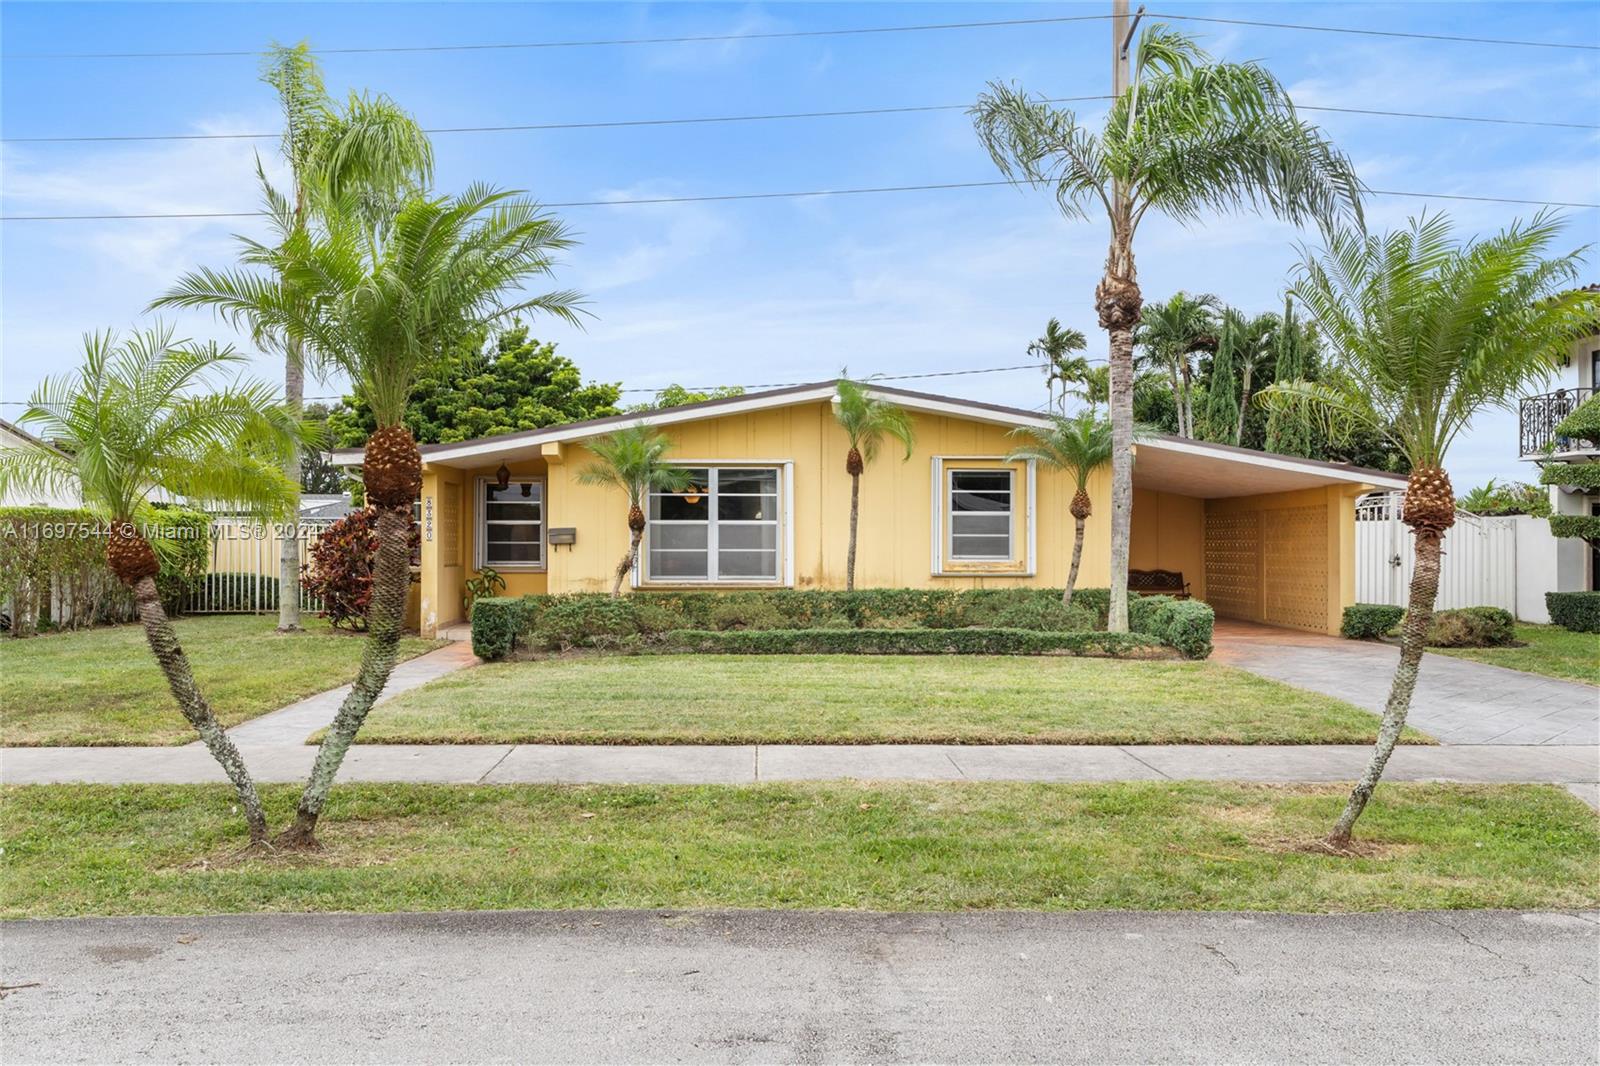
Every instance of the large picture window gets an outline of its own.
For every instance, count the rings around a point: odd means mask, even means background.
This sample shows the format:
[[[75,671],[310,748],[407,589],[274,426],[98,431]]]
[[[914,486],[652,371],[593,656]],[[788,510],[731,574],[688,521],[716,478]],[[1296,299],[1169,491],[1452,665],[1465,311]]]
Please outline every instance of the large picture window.
[[[648,514],[646,572],[649,580],[659,582],[772,582],[780,579],[780,544],[779,469],[774,467],[686,467],[691,483],[680,492],[652,492]]]
[[[542,569],[544,565],[544,532],[545,526],[544,483],[538,480],[512,481],[506,489],[499,489],[493,481],[479,479],[479,513],[481,534],[478,539],[477,568],[488,566],[498,569]]]
[[[953,468],[949,473],[949,506],[948,519],[949,557],[954,560],[973,561],[1010,560],[1013,554],[1012,541],[1014,488],[1012,471],[1004,469],[963,470]]]

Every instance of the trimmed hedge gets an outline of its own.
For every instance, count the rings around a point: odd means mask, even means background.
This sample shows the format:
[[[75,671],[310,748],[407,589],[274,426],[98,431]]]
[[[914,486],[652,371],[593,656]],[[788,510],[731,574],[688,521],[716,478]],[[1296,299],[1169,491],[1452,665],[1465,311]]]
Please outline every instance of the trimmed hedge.
[[[1583,439],[1600,445],[1600,396],[1593,396],[1579,405],[1555,427],[1554,432],[1559,437]]]
[[[889,654],[902,655],[935,654],[1040,655],[1055,654],[1124,656],[1140,652],[1157,652],[1166,646],[1157,638],[1141,633],[1073,632],[1045,632],[1024,629],[974,628],[964,629],[826,629],[725,631],[677,630],[663,634],[650,650],[727,654]]]
[[[1600,489],[1600,463],[1591,462],[1587,463],[1550,463],[1541,470],[1539,480],[1543,485],[1568,485],[1575,486],[1591,491]]]
[[[1440,610],[1434,613],[1426,638],[1426,645],[1434,647],[1497,647],[1513,644],[1515,637],[1515,619],[1510,612],[1496,607],[1481,606],[1465,608]]]
[[[543,597],[483,597],[474,601],[470,613],[471,635],[474,654],[487,661],[502,659],[511,653],[515,646],[524,639],[537,620],[537,606],[534,601]]]
[[[1575,515],[1555,514],[1548,519],[1553,535],[1558,538],[1572,538],[1581,539],[1594,543],[1600,543],[1600,515]]]
[[[1341,622],[1341,635],[1349,639],[1364,640],[1378,639],[1390,632],[1399,624],[1404,614],[1404,609],[1398,606],[1381,604],[1361,604],[1357,603],[1344,609]]]
[[[1600,591],[1572,591],[1568,592],[1547,592],[1545,597],[1547,609],[1553,624],[1575,632],[1600,633]]]
[[[1203,659],[1211,653],[1215,614],[1209,605],[1197,600],[1182,600],[1163,595],[1129,597],[1129,628],[1136,633],[1149,635],[1177,649],[1186,659]]]

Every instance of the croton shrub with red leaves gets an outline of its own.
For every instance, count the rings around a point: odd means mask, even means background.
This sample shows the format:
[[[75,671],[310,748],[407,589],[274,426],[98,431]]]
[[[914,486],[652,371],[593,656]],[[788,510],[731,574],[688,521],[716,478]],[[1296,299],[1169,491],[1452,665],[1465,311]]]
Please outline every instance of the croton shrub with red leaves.
[[[353,512],[331,524],[309,548],[310,561],[302,567],[301,583],[310,594],[321,599],[323,606],[319,616],[329,619],[334,627],[365,631],[372,592],[372,570],[379,544],[377,532],[377,511],[370,506]],[[420,557],[420,531],[414,523],[411,532],[411,556],[414,561]]]

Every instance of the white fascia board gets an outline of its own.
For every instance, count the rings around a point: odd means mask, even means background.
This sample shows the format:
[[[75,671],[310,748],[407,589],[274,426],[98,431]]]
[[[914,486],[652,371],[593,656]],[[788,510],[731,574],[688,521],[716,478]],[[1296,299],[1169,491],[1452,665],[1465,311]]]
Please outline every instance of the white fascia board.
[[[1404,477],[1369,471],[1344,470],[1337,467],[1299,461],[1294,457],[1249,451],[1222,451],[1200,442],[1169,439],[1135,440],[1135,449],[1163,450],[1302,474],[1334,480],[1374,486],[1380,488],[1404,489],[1408,483]]]

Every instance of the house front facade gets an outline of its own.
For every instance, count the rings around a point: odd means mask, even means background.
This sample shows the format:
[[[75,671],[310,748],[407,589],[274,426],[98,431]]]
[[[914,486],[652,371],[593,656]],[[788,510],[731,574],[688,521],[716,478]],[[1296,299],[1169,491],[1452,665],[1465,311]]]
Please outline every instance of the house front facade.
[[[1600,440],[1575,439],[1557,432],[1557,427],[1579,407],[1600,395],[1600,332],[1573,340],[1558,368],[1552,390],[1522,398],[1519,407],[1519,457],[1543,468],[1558,468],[1600,462]],[[1600,590],[1600,547],[1575,538],[1555,539],[1552,559],[1540,559],[1537,582],[1552,591]],[[1548,486],[1552,512],[1559,515],[1600,516],[1600,491],[1579,484],[1557,482]],[[1541,621],[1545,618],[1541,598],[1530,620]]]
[[[851,482],[845,468],[848,441],[833,417],[835,382],[823,382],[673,408],[423,448],[419,624],[425,636],[464,620],[463,585],[488,566],[503,575],[508,595],[607,591],[628,547],[627,502],[618,489],[582,484],[577,475],[594,460],[585,443],[638,421],[654,425],[672,441],[668,460],[691,474],[684,491],[651,494],[640,559],[625,583],[637,589],[844,588]],[[1212,604],[1219,616],[1321,632],[1337,632],[1342,609],[1354,600],[1354,500],[1374,488],[1403,488],[1403,481],[1387,473],[1162,436],[1136,445],[1130,567],[1181,572],[1191,594]],[[1058,471],[1007,459],[1018,426],[1047,424],[1037,412],[872,385],[868,391],[909,411],[916,431],[912,455],[885,447],[861,478],[857,587],[1059,587],[1065,582],[1072,546],[1071,479]],[[1087,526],[1079,586],[1105,586],[1109,581],[1110,477],[1104,470],[1090,480],[1093,514]],[[359,450],[334,455],[342,466],[360,464]]]

